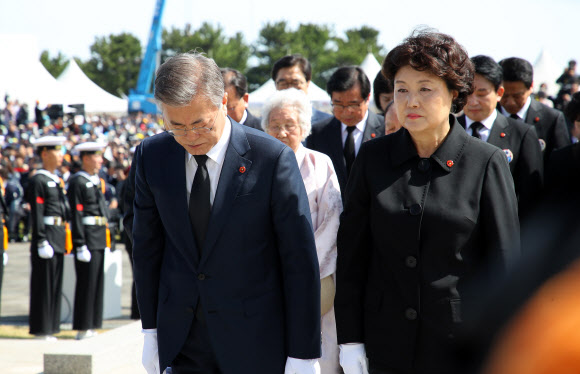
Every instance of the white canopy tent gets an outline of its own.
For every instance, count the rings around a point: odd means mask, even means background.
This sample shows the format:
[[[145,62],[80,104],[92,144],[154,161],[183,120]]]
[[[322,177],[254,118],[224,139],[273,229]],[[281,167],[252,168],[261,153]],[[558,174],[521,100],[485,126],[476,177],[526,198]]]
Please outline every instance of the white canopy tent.
[[[128,109],[128,101],[112,95],[104,90],[88,78],[80,68],[74,59],[70,59],[66,68],[56,80],[68,91],[68,104],[85,104],[85,111],[88,113],[122,113],[126,114]]]
[[[560,88],[556,81],[563,72],[563,68],[558,66],[554,61],[549,53],[543,48],[540,54],[533,65],[534,71],[534,91],[538,91],[541,83],[546,83],[548,88],[548,94],[555,97],[557,94]]]
[[[373,83],[377,74],[381,70],[381,66],[373,54],[369,52],[366,56],[363,61],[359,66],[363,70],[367,76],[369,80],[371,85],[370,98],[370,102],[378,108],[378,105],[374,101],[374,96]]]
[[[249,109],[253,114],[258,115],[261,107],[276,91],[274,80],[270,79],[257,89],[249,94]],[[326,92],[311,81],[308,90],[308,96],[314,107],[320,110],[328,110],[330,107],[330,97]]]

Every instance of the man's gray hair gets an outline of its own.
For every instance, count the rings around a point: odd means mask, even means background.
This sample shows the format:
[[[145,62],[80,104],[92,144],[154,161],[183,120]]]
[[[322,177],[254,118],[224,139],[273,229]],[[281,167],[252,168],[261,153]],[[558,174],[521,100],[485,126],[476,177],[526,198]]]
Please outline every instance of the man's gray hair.
[[[176,55],[166,60],[159,68],[156,75],[155,84],[155,99],[160,103],[175,107],[182,107],[187,105],[198,95],[207,99],[216,106],[221,105],[224,94],[224,85],[221,71],[213,59],[208,58],[197,52],[189,52]]]
[[[293,88],[289,88],[283,90],[277,91],[272,95],[264,105],[262,109],[262,127],[266,132],[268,128],[270,115],[273,109],[292,108],[297,111],[299,124],[302,130],[303,140],[310,134],[311,130],[312,107],[310,102],[305,93],[301,90]]]

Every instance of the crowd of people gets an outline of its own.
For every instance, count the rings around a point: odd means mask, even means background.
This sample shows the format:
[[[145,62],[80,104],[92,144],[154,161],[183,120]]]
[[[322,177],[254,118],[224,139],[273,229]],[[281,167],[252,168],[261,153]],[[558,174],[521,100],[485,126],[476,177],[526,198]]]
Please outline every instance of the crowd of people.
[[[504,330],[509,342],[521,336],[504,328],[544,281],[577,260],[578,238],[550,224],[566,218],[565,226],[577,233],[578,218],[568,210],[577,206],[576,187],[580,174],[580,95],[573,60],[560,78],[561,94],[549,104],[545,89],[535,91],[532,64],[516,56],[497,61],[486,55],[470,56],[451,35],[418,30],[389,52],[377,77],[367,77],[358,66],[337,67],[327,82],[333,114],[316,111],[306,97],[312,74],[308,60],[299,55],[284,56],[273,65],[272,75],[277,91],[264,105],[260,119],[248,111],[247,79],[237,70],[217,67],[214,61],[196,53],[179,54],[165,62],[157,72],[155,94],[164,119],[150,116],[45,118],[37,105],[35,122],[21,121],[28,109],[7,99],[2,119],[3,145],[0,174],[5,188],[3,205],[9,241],[32,240],[33,274],[31,297],[43,293],[33,287],[59,268],[57,252],[66,254],[63,217],[68,215],[72,225],[72,247],[77,274],[85,274],[82,289],[92,288],[96,301],[81,292],[75,295],[75,328],[84,339],[99,325],[102,291],[99,287],[103,250],[113,249],[124,222],[137,285],[132,317],[142,319],[144,336],[143,363],[149,374],[172,370],[174,374],[194,372],[221,373],[425,374],[478,372],[499,373],[504,359],[506,367],[520,366],[517,348],[495,342]],[[50,213],[39,218],[39,209],[48,199],[38,186],[57,184],[61,177],[71,214]],[[31,333],[50,338],[59,328],[51,325],[47,310],[56,308],[45,293],[39,297],[44,315],[31,320]],[[572,248],[552,262],[546,260],[547,248]],[[513,276],[522,272],[538,275],[514,288]],[[43,225],[58,226],[58,240],[38,232]],[[371,87],[378,112],[371,110]],[[513,296],[512,303],[493,304]],[[113,241],[105,240],[105,226]]]

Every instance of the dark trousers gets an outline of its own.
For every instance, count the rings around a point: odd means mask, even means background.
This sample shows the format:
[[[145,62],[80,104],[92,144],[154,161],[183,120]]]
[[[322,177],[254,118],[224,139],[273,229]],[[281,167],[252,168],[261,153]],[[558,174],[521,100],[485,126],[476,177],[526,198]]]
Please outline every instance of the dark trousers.
[[[63,254],[59,253],[55,253],[53,257],[49,259],[43,259],[38,256],[37,248],[34,244],[31,249],[31,270],[30,293],[30,303],[29,320],[30,334],[39,335],[48,335],[55,334],[60,332],[60,318],[62,294],[63,264]]]
[[[91,254],[91,259],[89,263],[78,261],[75,257],[76,284],[73,317],[73,330],[80,330],[97,329],[102,327],[103,313],[104,273],[104,250],[90,250]]]
[[[196,317],[192,323],[188,336],[185,343],[180,352],[173,361],[171,365],[172,370],[172,374],[221,374],[210,341],[206,323],[204,319],[200,318],[203,314],[200,310],[201,307],[198,305]]]
[[[137,301],[136,292],[135,282],[133,280],[132,284],[131,303],[131,310],[130,319],[140,319],[140,314]],[[132,269],[133,269],[132,243],[127,236],[125,231],[123,233],[125,247],[129,257]]]
[[[3,250],[0,250],[0,259],[0,302],[1,300],[2,283],[3,277],[4,267],[3,256]],[[0,317],[1,315],[1,303],[0,305]]]

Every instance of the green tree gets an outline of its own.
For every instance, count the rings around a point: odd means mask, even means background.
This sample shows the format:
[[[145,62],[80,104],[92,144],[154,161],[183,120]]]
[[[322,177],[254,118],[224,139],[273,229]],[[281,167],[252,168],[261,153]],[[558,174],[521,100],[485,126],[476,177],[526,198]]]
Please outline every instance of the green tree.
[[[80,64],[81,68],[90,79],[102,88],[112,94],[119,96],[121,93],[128,94],[130,88],[136,87],[136,83],[138,78],[142,56],[142,49],[139,39],[133,35],[128,33],[121,33],[121,34],[95,38],[95,42],[90,47],[91,53],[91,57],[87,62]]]
[[[336,59],[336,66],[353,65],[359,65],[370,51],[380,63],[382,62],[386,54],[383,46],[378,43],[379,31],[369,26],[363,26],[357,29],[350,29],[345,31],[345,38],[335,38],[336,48],[337,48]]]
[[[41,52],[40,60],[43,65],[52,76],[56,78],[62,73],[68,64],[68,60],[65,55],[64,55],[59,51],[57,55],[51,58],[48,51],[46,50]]]
[[[208,57],[213,58],[218,66],[233,68],[245,73],[250,55],[250,48],[245,41],[242,33],[238,32],[232,37],[226,37],[223,29],[219,24],[216,28],[209,23],[205,22],[197,30],[193,30],[190,24],[187,24],[184,29],[179,29],[174,27],[170,30],[164,29],[162,35],[162,61],[176,54],[195,50],[205,53]]]

